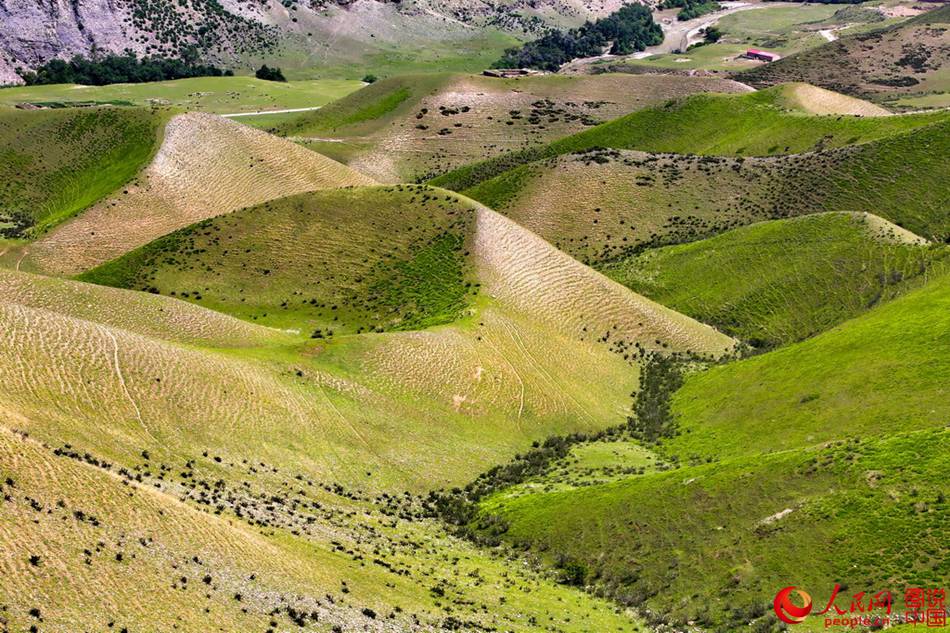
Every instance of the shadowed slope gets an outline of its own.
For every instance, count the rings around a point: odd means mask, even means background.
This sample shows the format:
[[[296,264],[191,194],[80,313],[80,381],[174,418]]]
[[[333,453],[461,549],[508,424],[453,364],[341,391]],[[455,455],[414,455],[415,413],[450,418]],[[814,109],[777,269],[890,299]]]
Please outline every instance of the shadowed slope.
[[[331,160],[286,141],[213,115],[191,113],[174,117],[166,126],[164,142],[149,167],[126,189],[93,206],[71,221],[61,226],[27,248],[27,257],[21,262],[24,268],[60,274],[75,274],[108,260],[178,228],[206,218],[230,212],[247,205],[298,192],[326,188],[372,184],[371,180]]]
[[[38,233],[68,219],[89,205],[112,193],[136,175],[152,156],[160,141],[162,125],[168,117],[167,112],[142,108],[77,108],[58,110],[29,111],[0,108],[0,236],[17,237]]]

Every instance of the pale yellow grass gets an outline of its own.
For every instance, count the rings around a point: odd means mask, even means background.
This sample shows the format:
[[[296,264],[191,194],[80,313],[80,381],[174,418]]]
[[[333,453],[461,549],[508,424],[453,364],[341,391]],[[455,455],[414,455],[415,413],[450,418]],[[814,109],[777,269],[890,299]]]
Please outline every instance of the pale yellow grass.
[[[189,303],[162,296],[43,276],[29,273],[0,269],[0,296],[3,302],[43,309],[123,329],[132,332],[178,342],[218,347],[245,347],[262,344],[287,342],[290,338],[276,330],[259,326]]]
[[[483,206],[478,210],[475,249],[479,274],[486,292],[502,304],[544,323],[553,330],[584,340],[603,339],[610,343],[637,344],[648,350],[662,349],[719,356],[732,350],[736,341],[708,326],[636,294],[575,260],[511,220]]]
[[[870,102],[805,83],[793,83],[786,86],[784,90],[784,94],[789,106],[815,115],[851,115],[872,117],[892,115],[888,110]]]
[[[499,154],[545,143],[587,129],[579,117],[569,121],[567,114],[604,121],[680,96],[703,92],[744,92],[749,88],[737,82],[717,78],[644,75],[605,74],[593,76],[546,76],[509,80],[472,76],[456,76],[441,89],[423,98],[408,116],[403,117],[367,140],[373,147],[349,163],[354,168],[382,182],[397,182],[440,173]],[[527,122],[534,103],[548,99],[559,112],[553,117],[544,115],[536,125]],[[441,115],[441,108],[459,111],[449,116]]]
[[[170,232],[201,220],[279,197],[318,189],[374,184],[371,179],[327,158],[285,140],[217,116],[199,113],[189,113],[174,117],[167,125],[164,140],[154,160],[134,182],[27,247],[22,268],[57,274],[76,274],[109,260]]]

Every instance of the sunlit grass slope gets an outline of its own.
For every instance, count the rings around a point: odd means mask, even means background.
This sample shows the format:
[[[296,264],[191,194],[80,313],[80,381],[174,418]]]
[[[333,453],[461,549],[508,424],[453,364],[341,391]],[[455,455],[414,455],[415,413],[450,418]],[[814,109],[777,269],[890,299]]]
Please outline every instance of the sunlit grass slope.
[[[611,74],[588,76],[567,76],[555,75],[507,79],[451,74],[399,76],[379,81],[320,110],[300,115],[277,126],[275,131],[345,163],[383,182],[422,180],[489,156],[541,145],[639,109],[661,103],[666,99],[702,92],[743,92],[749,89],[740,83],[717,78]]]
[[[748,158],[648,154],[614,150],[592,151],[533,162],[510,170],[466,190],[466,194],[488,204],[584,262],[594,264],[621,259],[647,248],[701,239],[748,223],[820,212],[855,212],[876,214],[931,241],[944,242],[950,237],[950,218],[945,211],[950,188],[943,175],[950,167],[950,122],[943,121],[872,142],[825,151],[788,156]]]
[[[333,190],[284,198],[200,222],[159,239],[81,276],[86,281],[176,296],[207,307],[271,325],[319,332],[318,336],[388,329],[414,329],[457,320],[475,292],[469,254],[475,215],[454,196],[425,189],[398,186],[390,188]]]
[[[620,478],[613,483],[584,485],[546,492],[537,485],[499,494],[483,503],[483,512],[502,518],[504,538],[569,571],[594,593],[605,593],[626,604],[638,605],[653,613],[655,619],[683,627],[687,621],[709,630],[781,631],[771,603],[778,589],[791,585],[805,588],[822,609],[837,581],[843,588],[837,604],[847,612],[852,595],[863,590],[869,595],[890,587],[899,603],[905,588],[941,586],[947,577],[948,527],[946,522],[949,431],[938,428],[887,436],[877,432],[812,448],[730,459],[719,462]],[[824,631],[823,616],[812,616],[796,628],[809,631]]]
[[[475,527],[483,534],[524,547],[592,591],[649,609],[657,618],[682,625],[689,620],[716,631],[752,625],[756,631],[778,630],[770,605],[777,590],[790,584],[805,587],[823,605],[836,581],[842,584],[848,597],[858,591],[941,585],[947,577],[947,468],[947,431],[950,340],[947,336],[948,278],[944,273],[922,287],[809,340],[748,359],[690,374],[670,402],[674,436],[650,446],[655,455],[628,457],[643,446],[628,441],[582,444],[561,462],[555,462],[544,477],[484,499]],[[823,630],[822,618],[810,618],[802,630]]]
[[[926,247],[902,230],[874,216],[828,213],[760,223],[728,231],[715,237],[686,244],[651,250],[606,266],[602,272],[639,293],[718,328],[757,347],[780,345],[813,336],[900,294],[937,270],[945,268],[949,253],[945,247]]]
[[[188,113],[173,117],[165,126],[163,143],[148,166],[134,180],[18,252],[6,254],[8,261],[15,260],[23,269],[59,274],[77,274],[173,231],[198,221],[271,199],[305,191],[354,185],[374,184],[372,180],[336,162],[282,139],[217,116],[200,113]]]
[[[432,180],[432,184],[459,191],[467,189],[506,171],[533,161],[596,148],[628,149],[686,154],[747,156],[762,156],[800,153],[863,143],[896,135],[950,118],[947,113],[885,117],[819,116],[786,108],[791,104],[781,86],[756,92],[737,95],[696,95],[633,113],[543,146],[503,155],[466,166]]]
[[[32,111],[0,108],[0,231],[4,236],[15,237],[39,233],[67,219],[121,187],[138,173],[152,157],[160,142],[161,130],[169,115],[161,110],[141,108],[97,108],[44,111]]]

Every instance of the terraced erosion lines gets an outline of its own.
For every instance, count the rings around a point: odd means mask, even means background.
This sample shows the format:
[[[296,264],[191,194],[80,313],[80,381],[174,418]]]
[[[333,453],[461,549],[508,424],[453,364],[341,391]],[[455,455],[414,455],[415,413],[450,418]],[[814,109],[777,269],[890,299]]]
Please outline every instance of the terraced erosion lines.
[[[529,313],[561,332],[580,338],[619,341],[649,349],[666,349],[718,356],[731,351],[736,341],[712,328],[642,297],[586,267],[512,221],[486,207],[478,206],[475,248],[481,278],[487,291],[501,303],[523,313]]]
[[[135,182],[56,229],[32,245],[23,266],[55,274],[76,274],[122,254],[170,232],[198,221],[282,196],[319,189],[374,184],[371,179],[327,158],[268,134],[210,114],[190,113],[174,117],[167,125],[164,141],[155,158]]]
[[[783,92],[791,106],[811,114],[824,115],[841,115],[870,116],[874,117],[891,115],[890,111],[874,103],[805,83],[794,83],[784,86]]]
[[[276,330],[252,324],[196,305],[162,296],[84,283],[27,273],[0,269],[0,302],[39,308],[166,340],[217,347],[248,347],[261,344],[287,342],[291,338]]]
[[[103,332],[109,337],[112,343],[112,354],[116,376],[119,382],[122,391],[133,408],[137,420],[145,433],[153,442],[158,443],[157,438],[150,432],[143,419],[140,408],[129,390],[122,372],[119,357],[119,344],[114,334],[104,327]]]

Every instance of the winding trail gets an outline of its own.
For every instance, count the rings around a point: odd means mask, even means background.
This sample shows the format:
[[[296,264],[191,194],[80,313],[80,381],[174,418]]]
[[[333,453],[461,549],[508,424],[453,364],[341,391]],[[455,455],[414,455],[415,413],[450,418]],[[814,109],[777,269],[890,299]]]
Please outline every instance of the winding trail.
[[[248,112],[230,113],[217,115],[226,118],[232,118],[252,116],[271,114],[279,114],[301,112],[317,110],[321,109],[324,106],[315,106],[311,107],[274,110],[267,110]]]
[[[145,424],[139,407],[128,388],[122,372],[119,357],[119,347],[118,342],[114,334],[107,329],[103,328],[102,330],[111,340],[113,344],[113,359],[115,372],[122,390],[135,412],[136,418],[144,431],[154,442],[158,443],[158,441]]]

